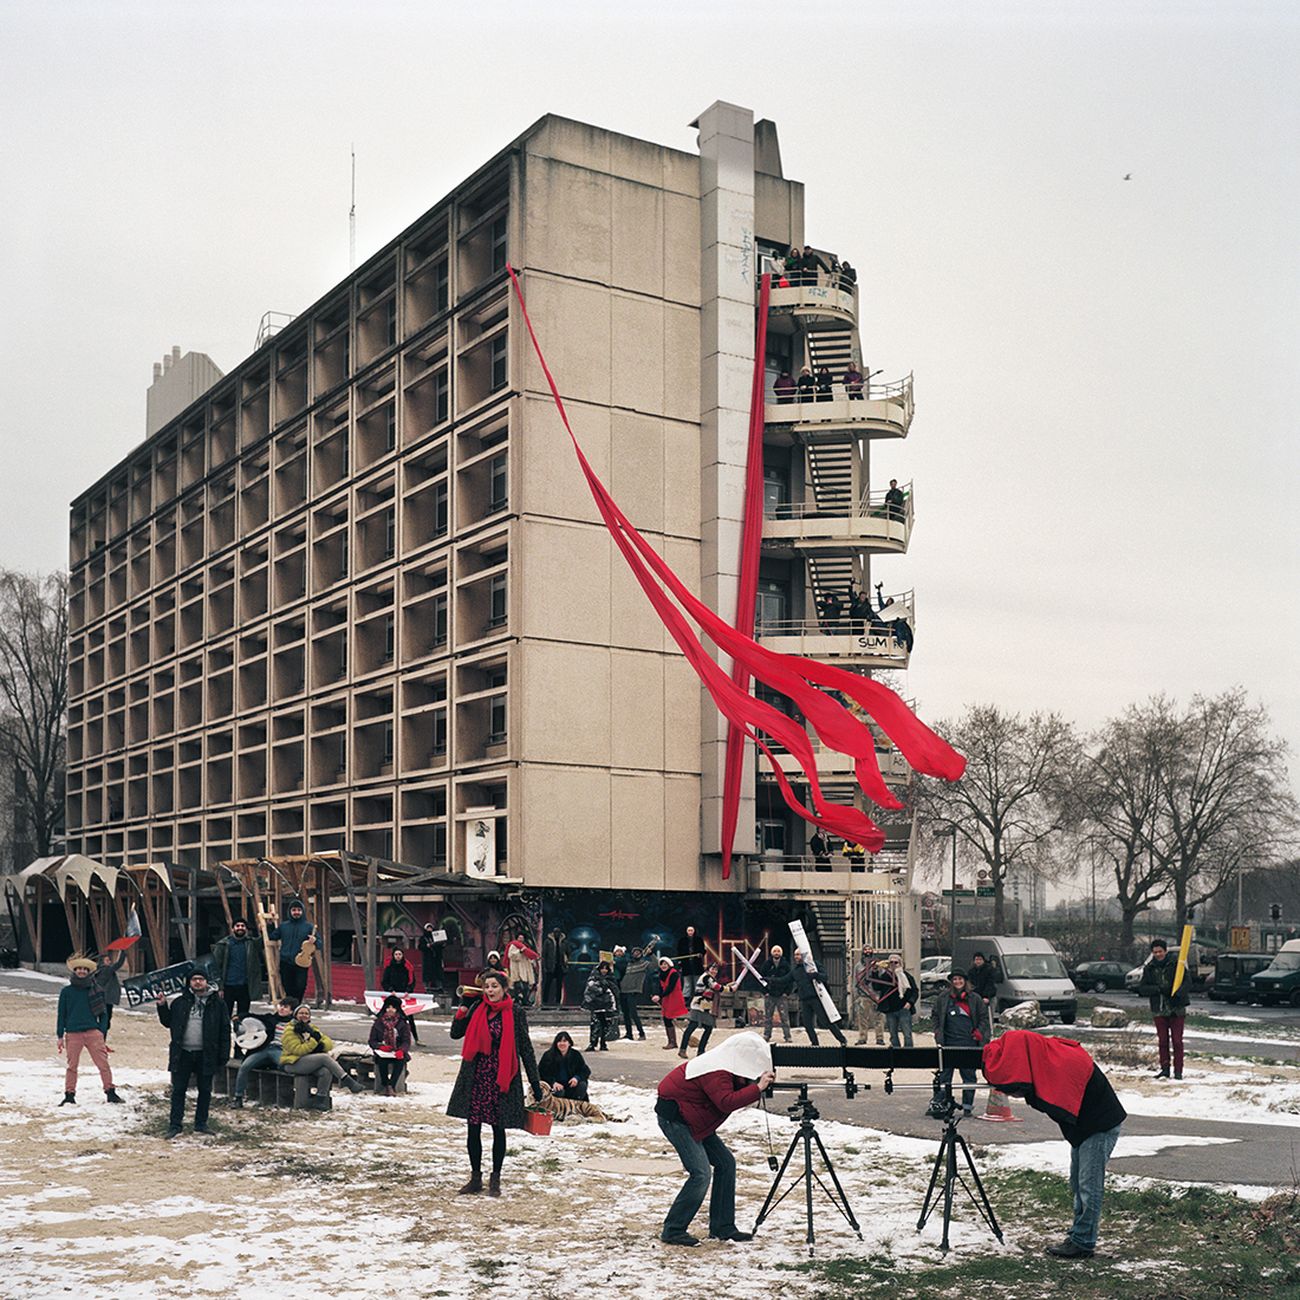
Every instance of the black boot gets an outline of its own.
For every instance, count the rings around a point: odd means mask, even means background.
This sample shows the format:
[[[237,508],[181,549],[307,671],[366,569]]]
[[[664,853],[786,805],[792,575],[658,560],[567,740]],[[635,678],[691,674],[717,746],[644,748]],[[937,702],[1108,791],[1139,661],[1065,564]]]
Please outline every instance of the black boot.
[[[65,1092],[63,1099],[59,1104],[61,1106],[69,1104],[76,1104],[76,1097],[74,1092]]]
[[[1168,1067],[1163,1067],[1155,1073],[1154,1078],[1167,1079],[1170,1077],[1170,1071]]]
[[[110,1088],[105,1091],[106,1102],[113,1104],[124,1104],[123,1099],[119,1096],[114,1088]]]

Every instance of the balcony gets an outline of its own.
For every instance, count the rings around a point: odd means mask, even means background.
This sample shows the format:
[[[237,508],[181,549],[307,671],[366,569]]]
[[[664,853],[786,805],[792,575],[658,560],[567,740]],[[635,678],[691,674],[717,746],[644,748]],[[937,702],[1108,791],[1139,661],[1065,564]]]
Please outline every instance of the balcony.
[[[820,782],[827,796],[839,799],[841,792],[834,787],[845,787],[844,793],[851,794],[856,782],[854,759],[838,751],[824,748],[815,737],[810,737]],[[884,781],[891,786],[903,786],[910,780],[912,769],[900,753],[894,748],[884,749],[877,747],[876,756]],[[770,740],[769,745],[782,766],[789,781],[795,785],[805,784],[805,778],[795,759]],[[758,780],[775,785],[776,779],[767,763],[760,761],[758,768]]]
[[[851,395],[838,378],[832,382],[829,393],[818,400],[800,400],[797,393],[788,399],[766,402],[764,421],[771,427],[795,426],[792,430],[808,441],[848,435],[870,438],[906,438],[914,413],[913,378],[910,374],[903,379],[889,382],[866,381],[861,395]]]
[[[818,868],[811,856],[793,857],[765,856],[749,862],[747,876],[747,893],[754,894],[790,896],[865,894],[896,896],[906,893],[906,880],[894,871],[870,869],[874,862],[869,857],[863,869],[852,869],[843,858]]]
[[[764,647],[779,653],[796,655],[848,667],[879,669],[902,669],[908,666],[910,655],[910,631],[916,625],[911,593],[898,598],[882,618],[873,623],[851,620],[846,616],[836,620],[760,620],[756,628],[756,637]],[[896,621],[906,624],[906,630],[894,627]]]
[[[840,276],[823,271],[815,272],[789,272],[783,277],[773,277],[768,310],[772,316],[809,316],[835,319],[856,325],[858,301],[857,286]],[[782,278],[788,282],[788,287],[782,287]]]
[[[852,555],[864,552],[901,555],[907,551],[913,523],[913,496],[910,484],[904,488],[904,503],[888,502],[884,492],[866,493],[855,503],[817,505],[813,502],[771,505],[763,526],[763,546],[765,551],[780,555],[803,553],[830,555]]]

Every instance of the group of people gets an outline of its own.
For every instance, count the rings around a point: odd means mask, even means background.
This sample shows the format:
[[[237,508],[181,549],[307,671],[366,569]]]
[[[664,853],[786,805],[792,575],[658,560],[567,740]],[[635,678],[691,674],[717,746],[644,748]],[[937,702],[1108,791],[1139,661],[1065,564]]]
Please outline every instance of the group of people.
[[[883,1031],[888,1030],[891,1047],[913,1047],[912,1021],[919,997],[919,985],[911,973],[905,970],[901,955],[895,952],[881,958],[869,947],[864,947],[854,974],[854,1015],[859,1044],[865,1044],[869,1034],[874,1034],[875,1044],[884,1044]]]
[[[811,402],[829,402],[833,400],[836,377],[826,365],[819,366],[815,372],[810,366],[804,365],[796,378],[789,369],[782,369],[773,383],[773,394],[778,405]],[[848,400],[865,400],[869,395],[869,374],[865,374],[856,363],[851,361],[837,378]]]
[[[831,635],[841,634],[862,635],[868,633],[889,633],[910,654],[914,641],[914,633],[910,623],[893,597],[883,597],[883,583],[876,583],[876,607],[867,592],[850,585],[844,598],[832,590],[820,597],[817,606],[822,630]],[[887,507],[901,512],[905,505],[900,501]],[[891,492],[897,491],[896,480],[891,480]]]
[[[857,271],[847,260],[841,261],[833,254],[824,258],[813,248],[792,246],[787,255],[771,258],[773,283],[776,287],[787,288],[794,286],[817,285],[825,275],[834,286],[850,292],[857,281]]]

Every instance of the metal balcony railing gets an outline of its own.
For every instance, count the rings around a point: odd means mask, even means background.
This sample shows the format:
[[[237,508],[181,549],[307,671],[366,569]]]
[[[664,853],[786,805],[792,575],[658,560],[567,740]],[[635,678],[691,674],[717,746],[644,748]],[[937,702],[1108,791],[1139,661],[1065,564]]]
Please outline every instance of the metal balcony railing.
[[[904,497],[902,504],[887,499],[888,491],[865,491],[856,502],[846,502],[842,507],[809,501],[794,503],[768,503],[765,508],[765,518],[778,521],[823,518],[878,518],[890,523],[904,524],[909,531],[913,521],[913,488],[910,482],[899,489]]]

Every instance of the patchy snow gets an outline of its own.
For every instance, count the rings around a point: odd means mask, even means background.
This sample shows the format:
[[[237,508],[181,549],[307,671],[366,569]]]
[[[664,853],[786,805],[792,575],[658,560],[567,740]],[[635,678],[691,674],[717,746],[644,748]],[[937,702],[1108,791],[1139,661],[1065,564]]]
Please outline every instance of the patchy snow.
[[[1300,1082],[1293,1071],[1273,1073],[1245,1067],[1236,1078],[1219,1075],[1197,1077],[1195,1066],[1188,1069],[1184,1080],[1153,1080],[1147,1072],[1107,1065],[1107,1073],[1126,1111],[1130,1114],[1232,1122],[1300,1127]],[[1230,1067],[1245,1065],[1239,1059],[1223,1058],[1217,1063]]]
[[[26,1036],[18,1033],[6,1032],[0,1032],[0,1044],[15,1042],[20,1040]]]

